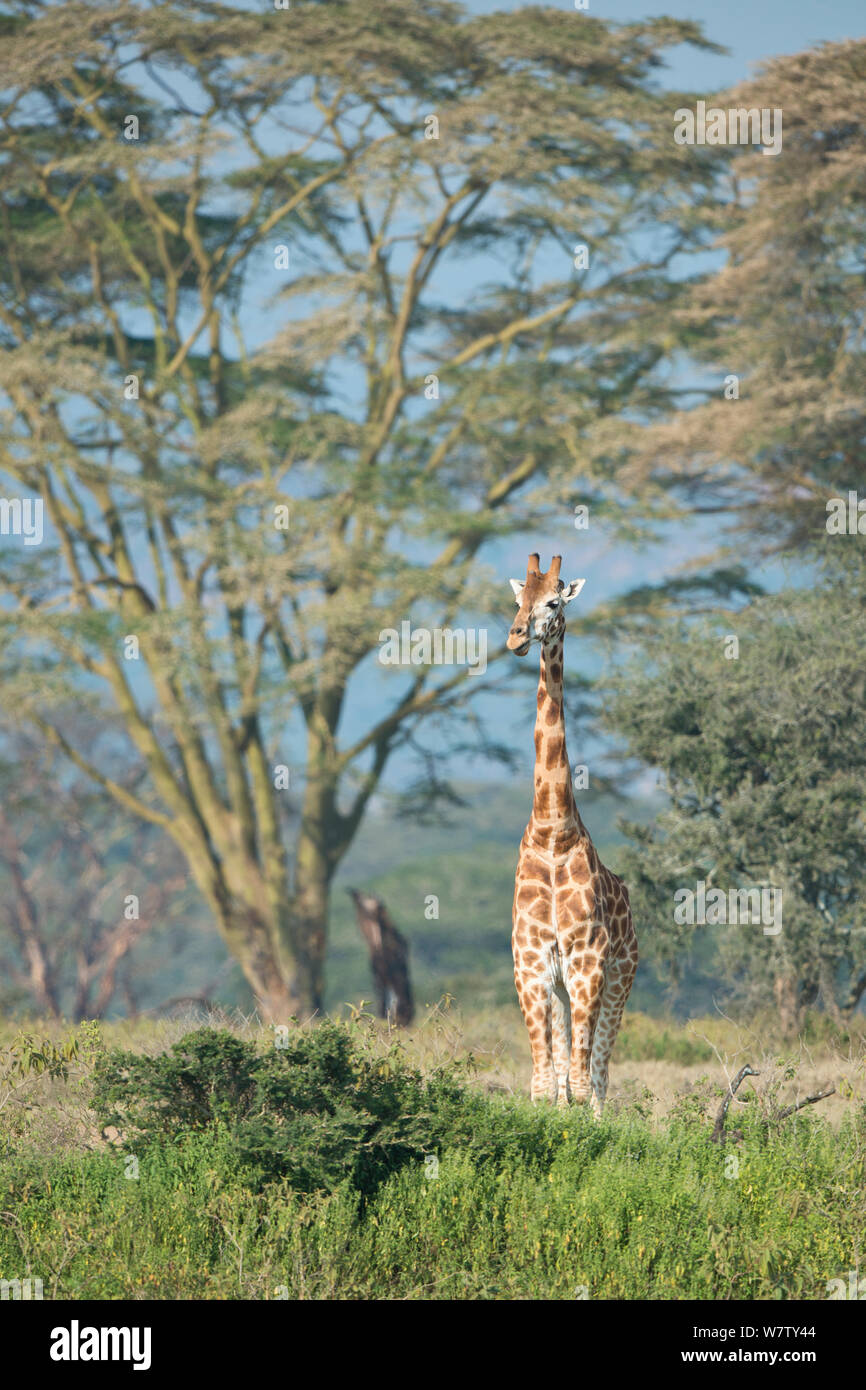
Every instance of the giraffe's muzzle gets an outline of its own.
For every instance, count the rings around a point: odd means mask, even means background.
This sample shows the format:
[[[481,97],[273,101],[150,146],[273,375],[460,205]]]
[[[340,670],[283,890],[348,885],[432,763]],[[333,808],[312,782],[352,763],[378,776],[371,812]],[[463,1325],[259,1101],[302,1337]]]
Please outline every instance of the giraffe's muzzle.
[[[527,653],[531,644],[531,639],[528,626],[520,626],[515,624],[509,632],[506,645],[516,655],[523,656]]]

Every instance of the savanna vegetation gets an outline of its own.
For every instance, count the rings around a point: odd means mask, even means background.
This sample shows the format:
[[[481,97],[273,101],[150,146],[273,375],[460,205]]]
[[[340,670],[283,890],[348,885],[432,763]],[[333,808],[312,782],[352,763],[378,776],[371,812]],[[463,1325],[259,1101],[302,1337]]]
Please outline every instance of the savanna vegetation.
[[[729,1119],[726,1144],[710,1140],[721,1087],[706,1076],[655,1122],[643,1095],[621,1100],[599,1124],[584,1108],[563,1111],[480,1086],[484,1068],[467,1053],[432,1056],[438,1039],[396,1041],[365,1018],[291,1033],[202,1026],[157,1049],[154,1037],[86,1024],[63,1046],[17,1043],[18,1069],[12,1075],[6,1048],[3,1093],[12,1137],[0,1167],[0,1278],[42,1277],[46,1298],[755,1299],[827,1298],[829,1283],[855,1267],[866,1214],[866,1106],[853,1102],[837,1125],[808,1112],[782,1118],[785,1067]],[[29,1110],[7,1098],[26,1077]]]

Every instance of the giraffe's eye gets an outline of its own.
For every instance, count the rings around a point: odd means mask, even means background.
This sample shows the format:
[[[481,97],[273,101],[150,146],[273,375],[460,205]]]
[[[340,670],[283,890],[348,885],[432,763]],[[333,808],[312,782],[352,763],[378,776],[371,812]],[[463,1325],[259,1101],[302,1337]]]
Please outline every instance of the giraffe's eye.
[[[552,609],[558,607],[558,600],[555,599],[547,601],[546,606],[548,609]]]

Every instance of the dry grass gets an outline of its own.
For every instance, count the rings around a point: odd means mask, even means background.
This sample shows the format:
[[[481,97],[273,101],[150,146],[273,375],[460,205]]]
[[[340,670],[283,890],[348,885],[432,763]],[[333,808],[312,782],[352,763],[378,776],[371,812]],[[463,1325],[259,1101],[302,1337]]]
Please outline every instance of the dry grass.
[[[746,1024],[722,1017],[680,1023],[634,1014],[626,1018],[611,1066],[610,1102],[640,1099],[657,1118],[667,1113],[681,1098],[703,1088],[722,1092],[746,1062],[761,1073],[741,1087],[740,1096],[745,1098],[752,1087],[761,1095],[775,1094],[780,1105],[788,1105],[835,1085],[836,1094],[819,1103],[821,1115],[837,1123],[852,1104],[866,1104],[866,1019],[860,1019],[845,1034],[832,1027],[824,1015],[814,1016],[800,1039],[783,1039],[770,1018]],[[426,1010],[424,1018],[411,1029],[393,1034],[423,1070],[449,1060],[471,1058],[475,1079],[487,1089],[516,1094],[528,1094],[531,1068],[525,1028],[518,1008],[481,1011],[470,1017],[447,1000]],[[742,1099],[732,1104],[732,1120],[738,1104],[749,1103]]]

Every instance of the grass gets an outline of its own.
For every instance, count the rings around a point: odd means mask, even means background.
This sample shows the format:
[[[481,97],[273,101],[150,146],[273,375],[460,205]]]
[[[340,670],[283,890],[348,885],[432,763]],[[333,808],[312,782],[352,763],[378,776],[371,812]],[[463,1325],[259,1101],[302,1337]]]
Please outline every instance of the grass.
[[[47,1297],[88,1298],[570,1298],[821,1298],[828,1281],[854,1268],[864,1220],[862,1125],[833,1136],[823,1125],[800,1121],[762,1147],[755,1136],[741,1146],[737,1176],[726,1177],[726,1159],[694,1122],[672,1121],[654,1134],[636,1117],[592,1124],[584,1113],[538,1118],[527,1104],[487,1100],[488,1122],[509,1126],[515,1151],[499,1161],[484,1163],[457,1148],[445,1147],[433,1165],[418,1162],[397,1170],[366,1205],[348,1180],[334,1191],[302,1196],[278,1180],[257,1193],[233,1167],[230,1143],[224,1133],[191,1137],[144,1155],[132,1180],[124,1156],[110,1153],[5,1165],[2,1205],[17,1212],[0,1237],[3,1278],[28,1272],[43,1278]]]
[[[0,1162],[0,1279],[42,1278],[46,1298],[673,1299],[826,1298],[828,1281],[859,1271],[866,1216],[866,1106],[862,1095],[863,1037],[837,1035],[815,1022],[798,1048],[778,1052],[779,1041],[716,1019],[683,1027],[631,1014],[621,1036],[612,1102],[600,1123],[583,1108],[533,1107],[505,1078],[522,1065],[507,1015],[478,1016],[467,1033],[452,1010],[441,1007],[398,1043],[365,1017],[294,1034],[291,1066],[275,1053],[272,1033],[239,1019],[213,1035],[190,1029],[190,1022],[83,1025],[63,1073],[14,1069],[8,1028],[1,1033],[0,1112],[7,1148]],[[727,1073],[748,1053],[762,1074],[731,1108],[727,1127],[742,1134],[720,1147],[708,1139]],[[825,1071],[838,1087],[835,1110],[824,1104],[779,1121],[778,1108],[809,1087],[808,1068]],[[682,1083],[664,1107],[640,1078],[659,1066],[673,1068]],[[253,1068],[245,1092],[215,1059],[231,1043],[232,1067]],[[34,1024],[31,1033],[60,1042],[70,1030]],[[119,1125],[105,1130],[108,1086]],[[377,1162],[358,1165],[361,1149]]]

